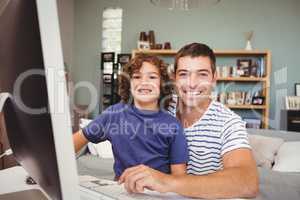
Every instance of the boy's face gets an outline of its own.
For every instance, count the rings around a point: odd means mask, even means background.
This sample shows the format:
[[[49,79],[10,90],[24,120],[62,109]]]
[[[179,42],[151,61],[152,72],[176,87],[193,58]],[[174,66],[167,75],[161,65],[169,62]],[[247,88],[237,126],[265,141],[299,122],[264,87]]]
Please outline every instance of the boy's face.
[[[144,61],[139,71],[133,73],[132,76],[130,83],[130,87],[134,100],[135,103],[139,103],[139,105],[146,104],[158,104],[158,100],[160,95],[160,76],[159,69],[155,66],[152,64]]]
[[[209,57],[204,56],[194,57],[187,56],[179,58],[176,72],[175,77],[175,82],[176,86],[180,99],[186,107],[200,108],[200,105],[206,101],[210,99],[211,92],[216,82],[216,76],[212,73],[211,62]]]

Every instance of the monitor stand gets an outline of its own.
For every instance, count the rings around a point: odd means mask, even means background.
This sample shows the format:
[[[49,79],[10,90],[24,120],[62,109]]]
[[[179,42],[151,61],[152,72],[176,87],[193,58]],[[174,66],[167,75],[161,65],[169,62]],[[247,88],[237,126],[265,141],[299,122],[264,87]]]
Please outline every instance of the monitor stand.
[[[23,200],[48,200],[48,199],[40,190],[36,189],[29,189],[31,190],[27,190],[16,192],[0,195],[0,200],[18,200],[22,199]]]

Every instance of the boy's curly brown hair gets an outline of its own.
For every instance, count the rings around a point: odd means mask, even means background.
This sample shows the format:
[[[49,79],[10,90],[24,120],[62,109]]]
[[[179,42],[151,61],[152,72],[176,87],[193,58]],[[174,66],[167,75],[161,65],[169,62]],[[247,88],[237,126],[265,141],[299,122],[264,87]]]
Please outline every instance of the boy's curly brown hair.
[[[156,56],[152,55],[141,54],[137,54],[136,56],[129,61],[129,63],[124,66],[121,74],[119,77],[119,92],[118,90],[122,102],[127,104],[129,103],[133,103],[130,99],[132,96],[130,89],[130,81],[132,77],[133,73],[139,71],[142,66],[143,62],[147,62],[155,66],[159,69],[160,77],[160,92],[159,105],[161,105],[166,109],[171,99],[172,89],[172,84],[169,76],[167,70],[167,65],[160,59]]]

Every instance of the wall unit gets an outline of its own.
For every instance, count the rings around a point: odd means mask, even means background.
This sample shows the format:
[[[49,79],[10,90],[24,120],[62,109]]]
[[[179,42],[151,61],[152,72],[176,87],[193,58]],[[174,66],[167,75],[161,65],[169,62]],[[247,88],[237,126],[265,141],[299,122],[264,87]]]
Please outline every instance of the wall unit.
[[[281,110],[281,129],[284,130],[291,131],[300,132],[300,110]]]
[[[101,113],[104,110],[111,105],[112,105],[120,101],[120,97],[118,93],[118,78],[120,74],[122,69],[129,61],[131,57],[131,54],[115,54],[115,52],[102,52],[101,55],[101,78],[100,76],[101,95],[100,100],[101,104],[99,112]]]
[[[217,78],[218,86],[227,85],[233,85],[240,90],[242,95],[249,92],[249,87],[260,91],[260,95],[263,99],[263,105],[255,105],[252,103],[261,104],[253,101],[253,97],[251,95],[251,102],[247,104],[244,103],[240,104],[226,104],[226,106],[238,112],[242,111],[245,112],[251,112],[255,114],[255,117],[259,119],[261,123],[260,127],[265,128],[269,128],[269,114],[270,104],[269,106],[270,98],[270,85],[271,63],[271,52],[268,50],[259,51],[261,50],[248,51],[246,50],[214,50],[216,56],[217,62],[217,66],[224,62],[228,65],[234,65],[238,60],[249,60],[254,61],[257,68],[254,75],[243,75],[239,76],[235,75],[234,76],[230,75],[219,77]],[[173,58],[176,54],[178,50],[133,50],[132,53],[133,58],[135,55],[140,53],[156,55],[164,59],[168,57],[172,59],[171,63],[175,62]],[[241,114],[243,119],[247,118]],[[243,91],[241,90],[246,87]],[[256,67],[251,67],[254,69]],[[239,69],[240,72],[240,66]]]

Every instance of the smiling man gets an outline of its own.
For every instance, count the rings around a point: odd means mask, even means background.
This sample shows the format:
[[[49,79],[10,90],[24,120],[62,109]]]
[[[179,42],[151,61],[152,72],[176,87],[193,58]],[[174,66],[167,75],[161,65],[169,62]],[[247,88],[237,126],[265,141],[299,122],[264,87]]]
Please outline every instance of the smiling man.
[[[187,175],[171,176],[157,171],[143,165],[136,166],[125,170],[120,179],[120,183],[124,182],[125,187],[127,191],[137,193],[142,192],[146,188],[162,192],[175,192],[185,196],[201,198],[225,198],[248,197],[255,197],[258,192],[258,178],[256,166],[249,144],[244,123],[239,116],[220,103],[216,102],[211,99],[211,92],[216,83],[216,78],[215,67],[216,59],[212,50],[206,45],[198,43],[193,43],[183,47],[177,54],[175,60],[175,81],[178,97],[175,101],[174,107],[169,111],[180,120],[183,125],[188,144],[189,155],[189,159],[187,167]]]

